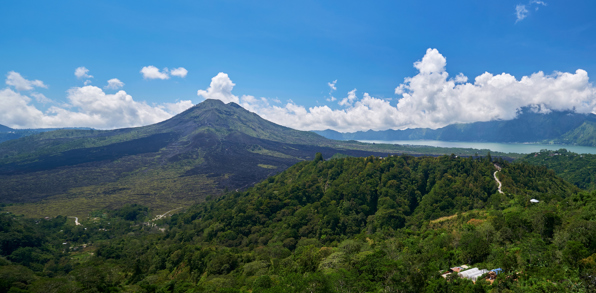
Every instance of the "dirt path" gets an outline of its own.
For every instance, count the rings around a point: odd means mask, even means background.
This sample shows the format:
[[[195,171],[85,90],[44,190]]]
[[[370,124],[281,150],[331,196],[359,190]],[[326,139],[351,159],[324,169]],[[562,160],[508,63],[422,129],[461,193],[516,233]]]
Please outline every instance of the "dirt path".
[[[180,209],[183,207],[179,207],[179,208],[174,209],[167,212],[163,214],[159,215],[157,215],[154,219],[153,218],[150,222],[159,220],[165,217],[170,213]]]
[[[497,171],[498,173],[501,169],[498,165],[494,164],[494,165],[497,169],[498,170],[494,172],[494,178],[498,184],[498,192],[502,194],[503,194],[502,188],[502,184],[497,177]]]
[[[70,218],[74,218],[75,220],[75,225],[78,225],[76,226],[81,225],[78,220],[78,217],[68,217]]]

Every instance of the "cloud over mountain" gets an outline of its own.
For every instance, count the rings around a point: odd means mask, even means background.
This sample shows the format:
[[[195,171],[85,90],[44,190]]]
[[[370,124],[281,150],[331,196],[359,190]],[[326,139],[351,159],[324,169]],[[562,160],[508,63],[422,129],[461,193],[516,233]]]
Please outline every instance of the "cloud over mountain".
[[[419,74],[406,78],[394,91],[401,97],[395,105],[384,99],[376,98],[365,92],[359,100],[354,89],[338,102],[343,108],[336,109],[327,105],[307,108],[290,101],[283,106],[270,105],[267,98],[258,99],[248,96],[238,97],[232,94],[234,84],[225,73],[220,73],[214,78],[208,91],[199,91],[200,96],[219,99],[227,103],[233,101],[275,123],[302,130],[315,130],[330,129],[349,132],[353,131],[416,128],[422,127],[437,128],[456,123],[466,123],[499,119],[507,120],[515,118],[522,107],[531,107],[536,111],[545,113],[554,110],[573,110],[579,113],[590,113],[596,111],[596,90],[590,82],[586,71],[579,69],[572,73],[555,72],[551,76],[540,72],[517,79],[508,73],[494,74],[486,72],[474,78],[472,82],[468,82],[468,77],[460,73],[451,79],[446,69],[447,59],[436,49],[428,49],[422,59],[413,64]]]
[[[5,83],[14,87],[14,89],[8,88],[0,89],[0,123],[14,128],[80,127],[90,127],[102,129],[107,129],[145,125],[160,122],[191,107],[193,102],[187,100],[173,103],[165,103],[154,105],[136,101],[129,95],[125,91],[121,90],[114,94],[106,94],[101,88],[93,86],[74,87],[67,91],[67,103],[59,106],[52,106],[44,111],[39,110],[33,103],[31,96],[40,102],[50,101],[42,95],[34,92],[28,95],[20,92],[31,89],[35,86],[46,86],[40,81],[29,81],[23,82],[21,75],[15,72],[10,72]],[[111,79],[111,84],[116,87],[124,84]]]
[[[239,103],[239,98],[231,93],[232,90],[235,85],[228,76],[226,73],[220,72],[214,77],[213,77],[209,87],[207,90],[198,90],[197,95],[202,97],[206,99],[215,99],[220,100],[226,103],[232,102]]]
[[[257,97],[250,95],[237,96],[232,92],[235,85],[226,73],[220,72],[213,78],[207,89],[197,91],[197,95],[206,99],[218,99],[226,103],[235,102],[269,120],[282,125],[302,130],[315,130],[332,129],[344,132],[428,127],[437,128],[456,123],[467,123],[500,119],[507,120],[515,118],[521,108],[530,107],[537,112],[547,113],[552,110],[572,110],[579,113],[596,113],[596,89],[590,82],[587,72],[581,69],[572,72],[555,72],[550,75],[540,72],[518,78],[507,73],[495,74],[486,72],[471,79],[461,73],[451,77],[447,70],[447,59],[436,49],[428,49],[422,59],[413,64],[419,73],[407,78],[395,88],[395,93],[401,98],[392,100],[375,97],[366,92],[359,96],[354,88],[336,102],[307,108],[290,100],[283,104],[276,98]],[[162,121],[192,106],[189,100],[151,105],[141,101],[136,101],[123,90],[109,95],[100,88],[93,86],[74,87],[67,91],[67,102],[59,106],[55,104],[43,111],[36,108],[35,101],[44,103],[51,101],[38,93],[22,93],[38,87],[47,87],[41,80],[26,80],[19,73],[12,71],[7,74],[6,84],[10,87],[0,90],[0,124],[18,128],[33,127],[49,127],[84,126],[104,129],[145,125]],[[113,78],[105,88],[119,89],[124,83]],[[165,70],[161,72],[156,68],[157,72],[150,73],[156,75],[174,72]],[[186,74],[179,67],[177,75],[181,77]],[[332,92],[336,81],[328,84]]]

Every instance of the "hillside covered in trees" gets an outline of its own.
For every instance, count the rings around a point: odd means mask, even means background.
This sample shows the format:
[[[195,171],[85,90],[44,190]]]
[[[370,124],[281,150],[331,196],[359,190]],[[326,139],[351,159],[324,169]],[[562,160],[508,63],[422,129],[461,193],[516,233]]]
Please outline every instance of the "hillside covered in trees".
[[[430,292],[588,292],[594,289],[593,276],[596,270],[596,228],[592,220],[596,215],[596,197],[563,180],[545,167],[486,158],[430,157],[414,157],[408,156],[324,159],[319,153],[313,161],[304,161],[242,192],[232,192],[193,207],[170,218],[150,222],[149,211],[141,206],[128,206],[112,212],[96,211],[78,227],[66,218],[31,220],[4,213],[0,227],[0,292],[75,292]],[[452,275],[440,277],[448,268],[465,264],[484,269],[502,268],[493,284],[482,278],[475,282]],[[493,175],[496,170],[495,163],[503,169],[497,173],[504,193],[499,193]]]
[[[596,190],[596,155],[590,154],[579,154],[567,151],[566,149],[560,149],[556,151],[542,150],[541,152],[529,154],[522,158],[521,160],[531,164],[544,166],[555,171],[560,176],[569,182],[583,189],[590,190]]]

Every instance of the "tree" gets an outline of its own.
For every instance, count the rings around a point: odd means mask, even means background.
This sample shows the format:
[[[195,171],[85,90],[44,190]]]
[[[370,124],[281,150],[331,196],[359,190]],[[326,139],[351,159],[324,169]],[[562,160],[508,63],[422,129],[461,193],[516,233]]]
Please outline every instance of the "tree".
[[[489,255],[490,251],[490,245],[484,236],[479,233],[474,231],[473,232],[469,232],[463,235],[460,241],[460,245],[462,250],[463,261],[469,264],[471,264],[484,261],[485,257]]]

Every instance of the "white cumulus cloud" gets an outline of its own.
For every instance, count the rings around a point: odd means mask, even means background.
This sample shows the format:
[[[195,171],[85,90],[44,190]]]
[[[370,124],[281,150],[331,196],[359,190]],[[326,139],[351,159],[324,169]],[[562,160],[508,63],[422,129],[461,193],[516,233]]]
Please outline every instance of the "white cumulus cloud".
[[[77,78],[80,79],[87,79],[87,80],[84,81],[84,85],[88,85],[92,83],[91,79],[90,81],[89,79],[92,78],[93,78],[93,76],[88,74],[89,70],[85,67],[80,67],[76,68],[74,73]]]
[[[581,113],[596,113],[596,90],[590,82],[586,71],[579,69],[572,73],[556,72],[550,75],[539,72],[518,79],[509,73],[493,74],[486,72],[468,81],[468,77],[461,73],[451,78],[446,70],[447,60],[437,49],[428,49],[423,58],[413,64],[419,74],[406,78],[394,91],[402,97],[395,103],[385,99],[376,98],[365,92],[359,99],[354,88],[338,104],[344,108],[335,109],[327,105],[306,108],[290,100],[283,105],[271,105],[267,99],[259,99],[247,95],[240,98],[232,94],[233,83],[226,74],[220,73],[214,78],[208,91],[199,91],[199,95],[206,97],[216,97],[227,102],[240,100],[240,105],[266,119],[282,125],[302,130],[313,130],[332,129],[345,132],[429,127],[437,128],[456,123],[467,123],[500,119],[505,120],[514,119],[522,108],[528,107],[544,113],[554,110],[571,110]]]
[[[74,73],[76,77],[80,79],[89,78],[93,78],[93,76],[88,74],[89,70],[87,68],[83,67],[79,67],[75,69],[75,73]]]
[[[42,112],[30,104],[32,100],[27,96],[8,88],[0,89],[0,124],[15,128],[26,128],[36,124],[43,116],[43,112]]]
[[[353,91],[348,92],[348,96],[337,103],[341,106],[348,106],[353,104],[357,97],[356,96],[356,89],[351,90]]]
[[[185,68],[181,67],[177,68],[175,68],[170,71],[170,74],[173,76],[177,76],[182,78],[186,77],[186,76],[188,72]]]
[[[179,77],[184,78],[188,74],[188,70],[182,67],[172,69],[164,68],[161,72],[157,67],[150,65],[151,66],[146,66],[142,68],[140,72],[142,73],[145,79],[163,79],[161,80],[169,79],[170,75]]]
[[[406,78],[404,83],[397,88],[396,92],[403,91],[402,97],[397,104],[397,110],[401,114],[397,127],[415,127],[419,126],[437,128],[453,123],[462,123],[500,119],[507,120],[515,118],[520,108],[537,105],[545,109],[556,110],[574,110],[581,113],[589,113],[595,111],[596,101],[596,91],[590,82],[586,71],[579,69],[574,73],[565,73],[557,72],[552,75],[547,75],[542,72],[538,72],[528,76],[524,76],[519,80],[510,74],[504,73],[496,75],[486,72],[476,77],[473,83],[460,83],[465,78],[461,74],[454,80],[450,79],[445,67],[446,59],[435,49],[428,49],[421,63],[432,63],[424,65],[434,68],[428,72],[420,71],[418,75],[410,78]]]
[[[151,66],[146,66],[142,68],[140,72],[142,73],[144,78],[147,79],[162,79],[162,80],[170,78],[168,74],[168,69],[166,68],[165,67],[162,73],[157,67],[150,65]]]
[[[239,98],[231,93],[233,88],[235,85],[231,80],[226,73],[220,72],[216,76],[212,78],[209,88],[206,90],[198,90],[197,95],[202,97],[206,99],[215,99],[223,101],[224,103],[228,103],[232,102],[239,103]]]
[[[156,123],[169,118],[193,106],[191,101],[186,100],[173,103],[165,103],[154,105],[136,101],[129,95],[125,91],[121,90],[114,94],[106,94],[101,88],[93,86],[72,87],[67,93],[68,102],[61,106],[52,106],[47,111],[42,111],[32,104],[33,99],[8,87],[0,90],[0,124],[15,128],[78,127],[91,127],[101,129],[108,129],[146,125]],[[41,94],[33,92],[29,95],[41,102],[51,101]]]
[[[7,77],[5,83],[10,86],[12,86],[18,91],[22,91],[31,90],[35,88],[33,87],[38,87],[47,88],[47,84],[46,86],[42,81],[38,80],[28,80],[23,77],[18,73],[13,71],[10,71],[7,75]]]
[[[108,80],[108,85],[103,88],[110,89],[114,89],[114,90],[122,88],[124,85],[124,83],[118,79],[117,78],[113,78],[113,79]]]
[[[48,103],[52,102],[52,100],[48,98],[44,95],[40,93],[34,92],[33,91],[30,95],[35,98],[38,102],[43,103]]]
[[[159,106],[160,108],[165,109],[168,113],[173,114],[177,114],[182,112],[194,106],[191,100],[183,100],[182,101],[178,101],[175,103],[163,103],[165,104]]]

